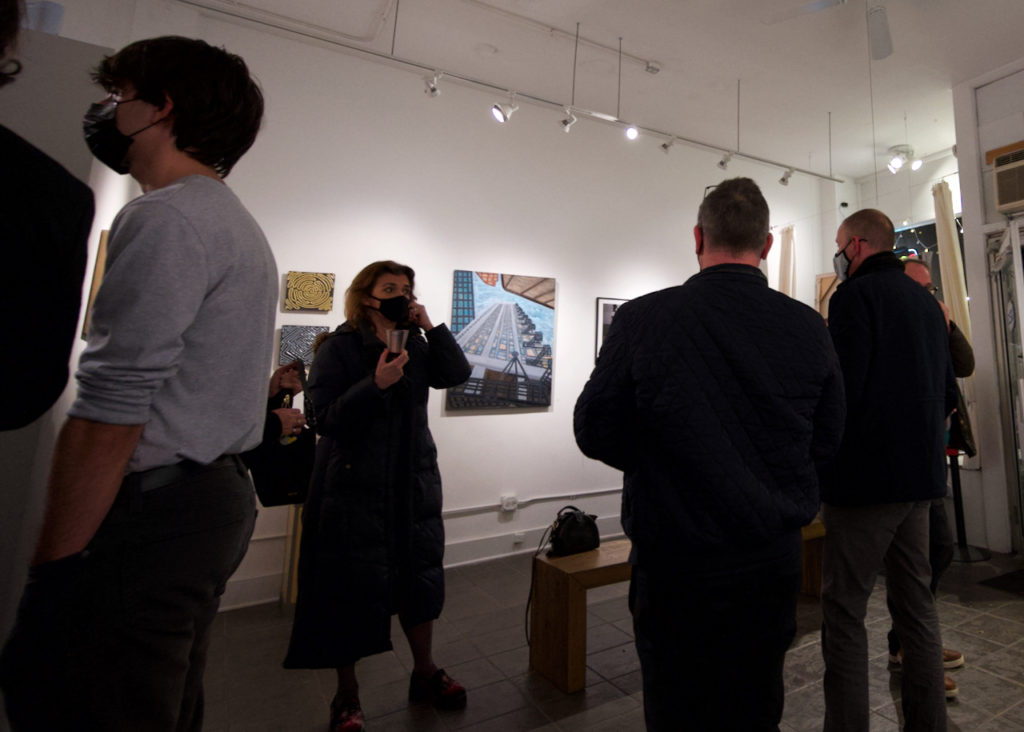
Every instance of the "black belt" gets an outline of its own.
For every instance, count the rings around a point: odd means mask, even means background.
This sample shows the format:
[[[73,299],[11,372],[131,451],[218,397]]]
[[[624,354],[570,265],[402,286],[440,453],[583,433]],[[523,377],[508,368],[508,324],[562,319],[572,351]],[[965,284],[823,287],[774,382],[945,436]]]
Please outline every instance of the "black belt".
[[[215,469],[230,464],[237,465],[240,459],[236,454],[220,456],[208,464],[203,464],[189,460],[132,473],[125,476],[122,483],[122,489],[134,490],[145,492],[184,480],[204,471]]]

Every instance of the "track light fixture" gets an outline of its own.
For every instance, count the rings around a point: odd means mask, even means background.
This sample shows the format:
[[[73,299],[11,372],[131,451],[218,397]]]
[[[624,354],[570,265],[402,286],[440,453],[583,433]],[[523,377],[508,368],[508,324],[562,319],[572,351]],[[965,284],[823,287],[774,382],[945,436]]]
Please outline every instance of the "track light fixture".
[[[717,164],[717,167],[723,170],[726,170],[731,159],[734,153],[731,152],[726,152],[721,159]]]
[[[664,153],[668,154],[675,143],[676,139],[674,136],[662,143],[660,147],[661,147]]]
[[[435,72],[432,77],[425,77],[424,81],[425,83],[425,87],[424,91],[429,97],[433,98],[439,96],[441,92],[438,85],[442,75],[441,72]]]
[[[565,110],[567,117],[561,120],[561,124],[564,132],[569,133],[571,126],[577,122],[577,118],[570,107],[565,108]]]
[[[908,145],[897,145],[889,148],[890,159],[886,165],[891,174],[895,174],[901,170],[906,163],[910,162],[911,170],[918,171],[922,166],[924,162],[920,159],[915,157],[913,148]]]
[[[790,179],[794,172],[794,171],[791,167],[784,172],[782,176],[779,180],[779,183],[784,186],[788,186]]]
[[[508,122],[510,117],[519,109],[510,99],[508,104],[504,104],[500,103],[496,104],[490,108],[490,114],[494,115],[495,119],[502,123]]]
[[[637,139],[639,135],[639,131],[637,127],[631,124],[626,127],[625,131],[625,135],[628,139],[632,141]]]

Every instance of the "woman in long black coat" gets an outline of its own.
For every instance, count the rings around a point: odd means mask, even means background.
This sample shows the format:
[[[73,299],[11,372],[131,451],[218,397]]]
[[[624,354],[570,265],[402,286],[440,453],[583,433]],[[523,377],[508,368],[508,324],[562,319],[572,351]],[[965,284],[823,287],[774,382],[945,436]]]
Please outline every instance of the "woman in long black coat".
[[[444,601],[442,498],[436,448],[427,424],[428,389],[456,386],[469,378],[470,366],[445,324],[434,326],[413,293],[414,270],[385,260],[369,265],[356,276],[345,296],[346,321],[322,343],[313,362],[306,393],[316,411],[319,442],[310,495],[305,508],[299,568],[299,592],[290,646],[284,665],[288,668],[337,668],[340,686],[331,707],[331,732],[354,732],[363,728],[354,665],[359,658],[390,650],[391,615],[397,612],[415,658],[409,693],[411,701],[428,701],[443,709],[465,706],[465,689],[435,666],[431,653],[432,623],[439,617]],[[412,330],[405,349],[395,358],[385,346],[387,331],[398,327]]]

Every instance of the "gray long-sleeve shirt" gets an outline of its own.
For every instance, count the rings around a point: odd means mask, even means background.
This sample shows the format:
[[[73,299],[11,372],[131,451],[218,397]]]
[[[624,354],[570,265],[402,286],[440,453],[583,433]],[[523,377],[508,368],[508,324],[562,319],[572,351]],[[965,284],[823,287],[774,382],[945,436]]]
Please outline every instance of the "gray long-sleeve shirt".
[[[205,464],[221,455],[241,452],[259,443],[264,422],[268,368],[271,356],[277,296],[277,271],[273,256],[259,226],[228,187],[213,178],[192,175],[134,200],[123,208],[112,225],[105,277],[93,307],[88,346],[81,357],[77,374],[78,394],[69,415],[112,424],[145,424],[144,431],[127,467],[128,473],[190,459]]]

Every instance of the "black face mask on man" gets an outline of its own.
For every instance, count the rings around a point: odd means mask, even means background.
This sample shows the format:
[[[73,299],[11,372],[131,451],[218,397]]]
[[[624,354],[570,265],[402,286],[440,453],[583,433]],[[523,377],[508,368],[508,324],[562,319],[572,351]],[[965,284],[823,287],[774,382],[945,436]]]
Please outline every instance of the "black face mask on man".
[[[397,323],[402,322],[408,319],[408,311],[411,300],[403,295],[399,295],[394,297],[384,299],[374,298],[378,299],[379,307],[375,308],[383,317],[392,322]]]
[[[124,163],[128,150],[133,141],[133,137],[156,124],[152,123],[128,135],[123,134],[117,129],[115,116],[118,105],[138,100],[131,99],[119,102],[111,101],[91,104],[83,119],[83,130],[86,143],[94,156],[103,163],[121,175],[127,174],[130,168]]]

